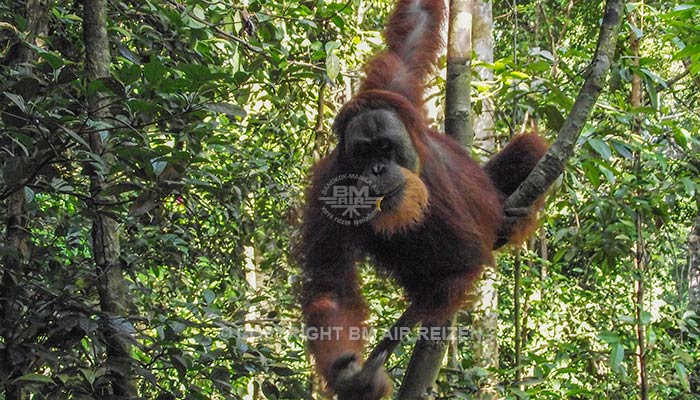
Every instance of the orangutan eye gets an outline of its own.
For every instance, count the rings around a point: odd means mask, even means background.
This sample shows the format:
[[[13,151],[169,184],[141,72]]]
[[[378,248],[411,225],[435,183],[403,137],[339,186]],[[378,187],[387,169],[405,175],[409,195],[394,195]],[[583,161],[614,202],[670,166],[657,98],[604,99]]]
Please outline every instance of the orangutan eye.
[[[375,145],[377,150],[378,150],[382,153],[386,153],[390,151],[392,148],[392,144],[390,140],[386,139],[378,139]]]

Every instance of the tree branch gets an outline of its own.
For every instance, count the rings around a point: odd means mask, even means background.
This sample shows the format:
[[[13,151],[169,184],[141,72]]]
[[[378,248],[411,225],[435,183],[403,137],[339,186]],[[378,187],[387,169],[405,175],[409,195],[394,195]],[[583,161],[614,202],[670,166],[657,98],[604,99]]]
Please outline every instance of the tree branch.
[[[418,322],[418,320],[412,311],[412,307],[410,305],[384,335],[380,341],[374,348],[367,358],[367,362],[385,354],[388,361],[390,355],[392,354],[396,347]]]
[[[623,4],[623,0],[607,0],[596,51],[586,79],[578,95],[571,111],[560,130],[554,143],[527,178],[509,198],[504,202],[504,210],[513,209],[531,206],[540,197],[545,193],[550,186],[563,172],[567,162],[573,153],[575,144],[590,113],[602,90],[603,81],[609,70],[612,58],[615,51]]]

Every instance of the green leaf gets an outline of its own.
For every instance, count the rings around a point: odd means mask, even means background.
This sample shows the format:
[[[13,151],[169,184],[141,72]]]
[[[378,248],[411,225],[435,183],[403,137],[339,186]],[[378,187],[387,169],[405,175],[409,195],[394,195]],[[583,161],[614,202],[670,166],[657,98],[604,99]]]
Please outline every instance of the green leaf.
[[[601,331],[598,335],[599,338],[604,341],[610,344],[612,344],[619,343],[620,339],[618,334],[614,332],[610,331]]]
[[[685,391],[690,392],[690,386],[688,373],[686,368],[684,364],[680,362],[676,362],[675,364],[675,368],[682,386]]]
[[[693,56],[699,53],[700,51],[700,44],[692,44],[694,45],[689,45],[684,48],[675,54],[672,59],[675,60],[681,60],[685,58]]]
[[[561,128],[565,120],[564,116],[562,114],[557,107],[551,104],[549,104],[541,108],[541,112],[542,112],[547,116],[546,120],[547,126],[550,130],[558,132]]]
[[[118,44],[117,42],[117,47],[119,54],[136,65],[140,65],[141,64],[141,60],[139,56],[132,52],[123,42],[119,42]]]
[[[123,69],[119,72],[119,76],[124,85],[128,85],[133,83],[138,80],[141,75],[141,69],[139,65],[133,64],[126,64]]]
[[[35,192],[30,187],[26,186],[24,187],[25,201],[28,205],[30,203],[34,200],[35,196]]]
[[[216,298],[216,294],[210,289],[205,289],[203,292],[203,296],[207,304],[211,304]]]
[[[90,146],[82,137],[72,130],[67,128],[63,128],[63,131],[68,134],[71,138],[85,147],[85,149],[90,150],[91,148]]]
[[[31,373],[30,374],[26,374],[16,379],[16,381],[28,381],[33,382],[52,383],[54,382],[52,378],[48,376],[43,375],[39,374]]]
[[[647,342],[648,346],[652,347],[656,344],[657,340],[657,335],[655,331],[655,330],[650,327],[647,331],[648,342],[647,340]]]
[[[686,148],[690,139],[690,135],[686,130],[681,128],[682,129],[677,129],[674,133],[674,139],[676,142],[676,144],[683,148]]]
[[[172,354],[170,357],[170,360],[173,366],[178,373],[179,377],[181,378],[185,376],[187,372],[187,363],[183,357],[179,355]]]
[[[107,187],[103,190],[102,194],[106,196],[109,195],[116,195],[127,192],[140,190],[142,188],[135,184],[127,182],[121,182]]]
[[[511,392],[516,395],[517,398],[522,399],[528,399],[529,397],[526,392],[514,386],[510,388]]]
[[[612,347],[610,358],[610,364],[612,369],[617,372],[621,372],[621,364],[624,358],[624,353],[625,353],[623,345],[619,343],[615,343]]]
[[[634,157],[631,151],[626,144],[620,142],[615,140],[611,141],[613,147],[620,155],[629,160],[633,160],[635,158]]]
[[[114,93],[121,97],[125,97],[125,88],[123,84],[116,79],[112,77],[108,77],[106,78],[101,78],[104,82],[107,87]]]
[[[341,17],[338,15],[334,15],[331,19],[331,20],[338,28],[342,30],[345,26],[345,20]]]
[[[74,81],[79,78],[78,77],[78,76],[72,68],[68,66],[61,68],[61,70],[56,80],[57,84],[65,84]]]
[[[115,79],[111,77],[105,78],[99,78],[92,81],[88,84],[87,90],[89,94],[100,93],[106,93],[111,92],[121,97],[125,97],[125,89],[122,83]]]
[[[46,60],[52,68],[53,70],[57,70],[64,65],[64,59],[59,55],[55,53],[39,49],[38,55]]]
[[[504,75],[505,77],[510,78],[522,80],[528,79],[529,75],[521,71],[512,71],[505,74]]]
[[[694,181],[687,177],[682,177],[681,180],[684,186],[687,195],[691,197],[695,196],[696,190],[696,184]]]
[[[7,97],[24,113],[26,114],[27,112],[27,108],[26,104],[24,100],[21,96],[5,91],[4,94]]]
[[[212,73],[208,67],[204,65],[198,64],[180,64],[175,68],[185,73],[187,78],[194,81],[202,82],[211,81]]]
[[[146,79],[149,83],[156,84],[162,80],[165,73],[165,69],[161,61],[156,58],[144,66],[144,75]]]
[[[229,103],[209,103],[204,105],[205,109],[213,112],[225,114],[225,115],[234,117],[243,118],[247,115],[246,111],[241,107],[235,104]]]
[[[607,143],[600,139],[596,138],[589,138],[588,141],[589,144],[603,159],[608,160],[612,154],[611,150]]]
[[[338,57],[333,53],[329,53],[326,59],[326,72],[328,76],[331,81],[335,81],[335,80],[339,74],[340,70],[340,62]]]
[[[295,375],[298,373],[285,365],[283,364],[274,364],[270,366],[270,369],[276,374],[283,377]]]
[[[166,167],[168,163],[166,161],[158,160],[152,160],[151,164],[153,172],[156,177],[160,176],[160,175]]]
[[[642,30],[635,26],[631,25],[629,25],[630,30],[634,33],[637,39],[639,39],[643,37],[643,33]]]
[[[601,179],[600,176],[600,170],[596,164],[590,161],[585,161],[582,165],[582,167],[586,176],[590,181],[593,185],[596,189],[600,184]]]
[[[276,400],[280,398],[280,392],[278,388],[271,382],[267,380],[265,380],[262,385],[262,391],[266,398],[272,400]]]
[[[677,349],[674,353],[674,355],[678,357],[682,361],[687,364],[692,364],[694,360],[693,356],[684,350],[682,349]]]
[[[340,43],[336,41],[329,41],[325,43],[324,48],[326,53],[328,54],[333,53],[336,49],[340,48]]]
[[[205,20],[206,18],[204,11],[199,5],[198,5],[193,8],[192,13],[195,17],[201,20]]]
[[[693,9],[699,7],[700,7],[700,4],[680,4],[673,9],[673,11],[683,11]]]

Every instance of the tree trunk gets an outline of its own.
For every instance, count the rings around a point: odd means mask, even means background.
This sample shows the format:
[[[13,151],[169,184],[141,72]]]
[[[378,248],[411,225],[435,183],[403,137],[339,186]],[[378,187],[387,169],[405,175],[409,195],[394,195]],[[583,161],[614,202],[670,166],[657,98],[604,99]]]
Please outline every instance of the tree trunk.
[[[114,202],[114,197],[101,195],[106,183],[105,175],[109,173],[113,160],[107,148],[108,135],[103,136],[103,132],[93,132],[88,135],[92,152],[103,159],[104,166],[85,165],[90,178],[93,219],[92,234],[93,255],[96,265],[96,277],[101,309],[105,315],[100,324],[100,330],[104,338],[107,351],[106,366],[110,376],[114,395],[120,398],[137,398],[131,370],[131,351],[128,337],[130,333],[126,319],[127,311],[127,287],[121,268],[118,222],[105,212],[104,206]],[[106,25],[106,0],[84,0],[83,31],[86,53],[85,81],[89,82],[110,76],[110,56]],[[105,118],[108,111],[106,99],[100,92],[88,95],[89,118],[95,122]]]
[[[638,384],[640,388],[640,400],[648,400],[648,385],[646,361],[647,360],[645,339],[646,331],[643,321],[644,306],[645,286],[645,280],[648,256],[647,257],[646,247],[643,236],[643,230],[642,217],[639,211],[635,213],[637,236],[635,247],[634,265],[636,270],[634,303],[636,321],[637,351],[637,374]]]
[[[688,237],[688,254],[689,252],[688,263],[687,289],[688,301],[688,310],[692,311],[697,315],[694,317],[700,320],[700,196],[698,196],[696,201],[698,209],[698,213],[694,224],[692,227]]]
[[[522,310],[521,301],[522,265],[521,252],[518,251],[514,263],[514,281],[513,296],[514,306],[513,315],[515,332],[514,336],[515,370],[515,380],[520,382],[521,376],[521,372],[520,368],[522,357],[522,326],[521,312]]]
[[[25,208],[25,191],[21,173],[29,162],[18,147],[13,155],[16,181],[5,181],[7,188],[14,188],[14,192],[10,194],[6,201],[6,241],[4,245],[11,253],[3,257],[2,278],[0,285],[0,330],[4,347],[0,354],[0,376],[4,382],[5,400],[19,400],[25,397],[20,383],[9,383],[25,373],[26,364],[22,363],[18,365],[15,361],[18,357],[13,357],[14,353],[21,352],[14,338],[14,332],[19,329],[20,310],[16,302],[19,296],[17,284],[23,274],[23,266],[28,256],[28,240],[27,222],[28,218]],[[49,0],[28,0],[24,9],[12,9],[18,15],[23,15],[26,20],[26,42],[39,45],[37,38],[45,36],[48,28],[48,20]],[[14,57],[5,60],[9,66],[31,62],[35,57],[35,51],[22,43],[17,43],[18,48]],[[13,7],[18,4],[13,2]]]
[[[314,128],[314,146],[313,151],[314,163],[319,162],[326,154],[326,149],[328,146],[328,140],[324,125],[324,114],[326,99],[327,86],[324,79],[319,88],[316,109],[317,113]]]
[[[447,69],[445,115],[445,132],[454,138],[465,147],[470,147],[474,133],[471,122],[470,78],[471,74],[472,30],[472,0],[450,0],[448,26]]]
[[[646,250],[643,235],[642,216],[638,210],[635,214],[637,233],[636,247],[634,263],[636,271],[636,278],[634,284],[637,345],[637,382],[640,389],[640,400],[648,400],[648,385],[646,365],[645,326],[642,321],[642,314],[644,309],[646,259]],[[632,107],[638,108],[642,106],[643,90],[641,76],[634,70],[632,77],[630,100]],[[630,29],[630,49],[633,55],[632,62],[634,67],[639,68],[640,64],[639,53],[641,38],[637,37],[635,29]],[[636,9],[628,14],[628,22],[631,28],[637,28],[640,24],[641,19]],[[633,124],[633,130],[636,135],[642,135],[641,121],[642,117],[641,113],[636,115]],[[635,168],[637,171],[640,160],[637,154],[635,161]]]
[[[496,266],[492,265],[485,268],[481,280],[478,284],[477,295],[473,309],[471,313],[472,317],[471,336],[474,355],[474,365],[485,369],[494,368],[498,368],[498,294],[496,286],[498,270]],[[490,386],[496,382],[489,378],[490,383],[488,388],[480,389],[480,398],[494,398],[496,393],[491,390]]]
[[[476,366],[486,369],[497,369],[499,365],[498,336],[498,293],[496,287],[498,275],[497,265],[487,265],[478,286],[477,296],[472,313],[472,345],[474,352],[474,362]],[[473,7],[472,37],[474,50],[477,60],[489,64],[493,63],[493,48],[494,44],[493,35],[492,1],[474,0]],[[474,115],[475,145],[484,150],[489,154],[494,154],[495,148],[493,102],[491,98],[485,98],[482,103],[481,112]],[[478,67],[474,69],[483,85],[493,80],[493,72],[490,68]],[[481,397],[489,398],[495,395],[488,387],[486,392],[481,393]],[[490,380],[489,387],[494,385],[496,381]]]
[[[483,63],[493,64],[494,60],[493,17],[492,19],[492,2],[489,0],[473,0],[472,42],[476,60]],[[474,114],[474,145],[478,148],[485,150],[487,154],[493,154],[495,150],[494,111],[493,97],[487,97],[482,100],[481,112]],[[492,69],[487,67],[477,66],[474,69],[479,78],[481,85],[489,87],[494,78]]]
[[[430,399],[435,398],[431,395],[450,342],[446,337],[439,340],[431,340],[426,337],[419,337],[411,356],[403,382],[397,396],[398,400],[417,400]],[[454,318],[437,325],[424,324],[421,328],[420,332],[426,334],[423,336],[429,336],[432,329],[437,328],[441,331],[445,331],[449,332],[454,325]]]
[[[16,345],[14,338],[14,333],[17,328],[18,319],[21,312],[20,305],[16,303],[18,289],[17,282],[23,272],[23,267],[27,254],[26,216],[24,208],[25,204],[24,198],[25,194],[24,187],[11,195],[7,200],[6,246],[13,252],[3,258],[3,274],[1,288],[2,303],[1,304],[2,310],[0,331],[2,332],[4,346],[0,354],[0,378],[6,382],[4,386],[6,400],[19,400],[24,398],[21,385],[10,382],[24,374],[25,365],[15,362],[18,357],[12,356],[21,351]]]
[[[472,4],[471,0],[450,0],[448,22],[447,69],[445,116],[445,130],[447,134],[455,139],[466,148],[470,147],[473,137],[473,131],[471,123],[470,81],[471,67],[471,10]],[[445,357],[449,342],[447,338],[440,340],[431,340],[425,337],[419,337],[414,349],[398,395],[398,399],[426,399],[434,385]],[[443,323],[435,326],[435,328],[446,328],[448,332],[454,325],[455,319],[451,318]],[[423,332],[433,326],[423,324]]]

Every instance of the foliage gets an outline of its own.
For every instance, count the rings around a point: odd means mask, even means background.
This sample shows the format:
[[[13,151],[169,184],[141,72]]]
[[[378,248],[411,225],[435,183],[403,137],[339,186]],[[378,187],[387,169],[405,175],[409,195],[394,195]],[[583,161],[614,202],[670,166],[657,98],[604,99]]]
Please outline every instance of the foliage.
[[[29,254],[19,272],[3,268],[19,313],[2,317],[0,348],[21,374],[11,378],[35,398],[102,398],[109,393],[109,372],[105,367],[105,340],[99,327],[107,316],[100,311],[91,241],[92,199],[85,167],[105,168],[105,154],[93,154],[85,138],[97,130],[115,158],[102,193],[114,196],[114,202],[102,205],[118,222],[130,310],[116,328],[133,342],[133,366],[142,398],[310,398],[315,387],[304,348],[296,294],[299,272],[289,256],[307,172],[315,156],[332,146],[329,128],[334,114],[360,79],[363,60],[381,46],[381,27],[392,2],[375,0],[325,1],[109,1],[108,31],[112,56],[111,77],[86,85],[80,2],[51,2],[48,35],[35,45],[26,42],[27,19],[10,4],[0,5],[0,42],[6,52],[1,68],[3,95],[0,99],[0,141],[3,201],[18,190],[25,192]],[[610,83],[583,132],[578,152],[547,206],[541,234],[523,255],[523,359],[515,366],[513,275],[514,256],[500,256],[501,369],[484,372],[470,362],[469,342],[461,342],[456,360],[442,375],[438,393],[445,398],[471,398],[493,373],[501,382],[496,389],[508,398],[634,398],[637,394],[636,327],[645,326],[648,370],[653,398],[694,398],[700,389],[699,321],[686,309],[687,269],[686,235],[698,211],[699,90],[700,2],[678,4],[663,2],[628,3],[627,11],[645,16],[642,29],[629,24],[623,31]],[[506,1],[494,3],[496,42],[495,82],[475,85],[476,97],[490,96],[497,102],[497,134],[504,139],[532,119],[550,139],[572,105],[594,46],[600,6],[577,1],[518,2],[517,19]],[[364,286],[377,336],[396,319],[405,304],[390,280],[363,267]],[[96,91],[109,97],[109,119],[93,122],[86,113],[86,96]],[[633,74],[642,77],[645,105],[633,109],[628,98]],[[407,361],[407,345],[392,358],[391,376],[399,382]],[[648,256],[648,267],[641,276],[634,263],[639,233]],[[7,62],[19,46],[29,46],[37,58],[30,63]],[[634,286],[643,279],[647,289],[640,318],[635,317]],[[628,35],[641,38],[639,65],[634,64]],[[3,241],[2,257],[14,256],[18,250]]]

